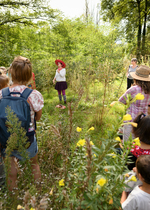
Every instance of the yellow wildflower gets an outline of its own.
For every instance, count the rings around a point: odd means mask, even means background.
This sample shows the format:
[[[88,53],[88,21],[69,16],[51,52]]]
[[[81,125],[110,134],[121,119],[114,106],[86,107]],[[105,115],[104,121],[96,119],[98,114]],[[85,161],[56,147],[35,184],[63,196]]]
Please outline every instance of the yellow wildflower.
[[[84,146],[86,141],[84,140],[86,139],[81,139],[77,142],[77,146],[79,146],[77,147]]]
[[[64,186],[65,184],[64,183],[64,179],[61,179],[59,182],[59,186]]]
[[[123,120],[126,121],[132,120],[132,118],[130,114],[127,114],[123,116]]]
[[[143,95],[140,93],[138,93],[135,97],[136,100],[143,100],[144,99],[144,95]]]
[[[110,154],[114,155],[111,157],[113,158],[117,157],[116,156],[114,152]]]
[[[120,137],[116,137],[115,140],[121,142],[121,141]]]
[[[112,203],[113,205],[113,199],[112,197],[109,201],[110,206]]]
[[[140,139],[138,137],[134,139],[133,142],[135,142],[135,145],[140,146],[141,144],[140,143]]]
[[[93,154],[94,157],[96,157],[96,154]]]
[[[31,207],[30,210],[34,210],[36,209]]]
[[[91,141],[90,140],[90,145],[94,145],[95,144]]]
[[[138,124],[133,122],[129,123],[134,127],[137,127]]]
[[[125,173],[125,177],[129,177],[129,176],[128,172],[126,175]]]
[[[20,205],[19,206],[18,204],[17,209],[18,210],[24,209],[25,208]]]
[[[135,176],[132,176],[130,180],[131,181],[137,182],[137,180]]]
[[[105,182],[106,184],[106,179],[101,178],[101,179],[97,181],[97,184],[101,186],[101,187],[104,186]]]
[[[91,129],[90,127],[88,131],[96,129],[92,126]]]
[[[82,128],[78,127],[76,129],[77,132],[81,132],[82,130]]]

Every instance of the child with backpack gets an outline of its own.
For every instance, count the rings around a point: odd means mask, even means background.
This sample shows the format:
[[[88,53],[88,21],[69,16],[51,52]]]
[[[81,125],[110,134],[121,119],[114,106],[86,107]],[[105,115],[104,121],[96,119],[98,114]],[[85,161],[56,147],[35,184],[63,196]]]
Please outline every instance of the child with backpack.
[[[150,208],[150,155],[143,155],[139,157],[138,158],[136,162],[136,172],[139,179],[142,183],[141,185],[135,187],[128,197],[127,196],[125,192],[123,192],[121,199],[122,210],[129,210],[133,209],[140,210],[149,210]]]
[[[11,67],[11,74],[13,85],[8,88],[4,88],[3,90],[0,90],[0,141],[2,145],[2,154],[5,158],[5,150],[7,146],[7,142],[5,136],[7,136],[7,131],[5,130],[4,121],[3,119],[7,116],[4,115],[5,111],[2,110],[5,109],[7,105],[11,104],[11,107],[18,117],[20,115],[27,121],[24,122],[20,119],[22,127],[26,128],[29,146],[26,150],[28,154],[28,157],[31,161],[32,172],[35,180],[40,181],[41,175],[40,169],[37,161],[38,157],[38,150],[37,143],[35,135],[35,119],[36,121],[40,120],[42,114],[42,110],[44,102],[41,93],[36,90],[29,89],[26,85],[30,80],[32,76],[32,66],[30,60],[21,56],[17,56],[13,61]],[[15,157],[18,160],[24,160],[20,153],[15,149],[11,154],[10,160],[11,164],[10,172],[8,176],[8,182],[9,190],[13,190],[14,187],[17,187],[16,181],[17,179],[17,170],[15,166]],[[6,135],[1,136],[2,132]],[[16,109],[17,105],[19,107]],[[20,111],[20,113],[16,113]],[[17,103],[14,102],[17,101]]]

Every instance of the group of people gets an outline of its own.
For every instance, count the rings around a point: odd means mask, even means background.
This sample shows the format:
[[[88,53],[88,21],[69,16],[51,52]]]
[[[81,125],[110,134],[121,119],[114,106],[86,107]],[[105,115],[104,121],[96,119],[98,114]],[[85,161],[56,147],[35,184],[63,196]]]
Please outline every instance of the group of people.
[[[130,164],[128,164],[128,169],[132,170],[133,174],[135,173],[138,180],[134,186],[136,187],[132,190],[129,188],[122,193],[121,202],[123,210],[149,210],[150,208],[150,114],[150,69],[148,66],[144,65],[137,66],[137,59],[133,58],[131,61],[132,65],[130,65],[127,74],[127,91],[119,98],[118,102],[125,104],[129,103],[129,108],[128,106],[127,112],[128,116],[131,116],[131,120],[128,121],[124,121],[123,132],[123,142],[136,139],[140,141],[137,146],[136,143],[131,150],[129,156]],[[126,122],[133,122],[131,124]],[[135,97],[139,95],[140,97]]]

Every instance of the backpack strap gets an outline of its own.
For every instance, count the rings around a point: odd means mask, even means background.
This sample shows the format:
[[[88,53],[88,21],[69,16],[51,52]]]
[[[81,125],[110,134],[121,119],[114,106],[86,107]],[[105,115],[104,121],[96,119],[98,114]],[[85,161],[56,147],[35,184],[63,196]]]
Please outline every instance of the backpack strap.
[[[25,98],[27,100],[29,96],[33,90],[33,89],[26,88],[23,92],[22,91],[21,97]]]
[[[2,97],[5,97],[10,95],[9,87],[5,87],[7,88],[3,88],[2,91]]]

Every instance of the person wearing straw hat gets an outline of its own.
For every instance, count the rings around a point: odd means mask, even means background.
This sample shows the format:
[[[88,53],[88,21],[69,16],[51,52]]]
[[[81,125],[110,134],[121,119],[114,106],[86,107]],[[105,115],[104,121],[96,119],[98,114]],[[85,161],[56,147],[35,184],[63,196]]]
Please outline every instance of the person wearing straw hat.
[[[126,104],[127,96],[128,95],[130,95],[131,100],[139,93],[141,93],[144,97],[144,99],[142,100],[136,100],[135,102],[131,103],[128,109],[127,110],[127,114],[130,114],[132,118],[131,122],[132,121],[137,117],[137,115],[143,112],[146,116],[147,114],[148,108],[148,104],[150,104],[150,69],[149,67],[145,65],[140,65],[142,66],[137,67],[135,72],[132,72],[130,73],[134,80],[134,84],[136,84],[130,88],[119,98],[119,102]],[[123,132],[123,141],[127,141],[128,140],[130,135],[132,132],[132,125],[124,125]],[[132,133],[132,138],[135,138],[133,134]]]
[[[66,97],[65,90],[67,89],[66,76],[65,78],[66,72],[66,68],[65,70],[66,64],[61,60],[57,59],[56,61],[55,59],[55,62],[58,67],[58,70],[57,68],[55,76],[53,80],[54,85],[56,80],[56,83],[55,88],[58,92],[59,101],[61,102],[62,100],[62,96],[63,95],[64,102],[66,105]],[[62,106],[61,104],[57,106],[60,108],[62,108],[65,106]],[[62,93],[62,94],[61,96],[61,91]]]

